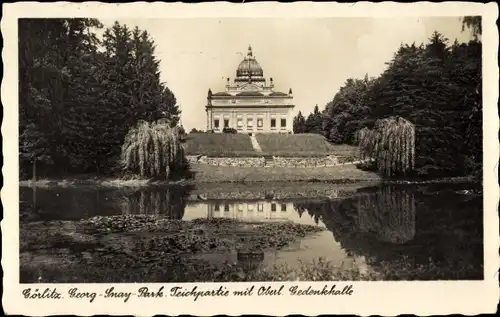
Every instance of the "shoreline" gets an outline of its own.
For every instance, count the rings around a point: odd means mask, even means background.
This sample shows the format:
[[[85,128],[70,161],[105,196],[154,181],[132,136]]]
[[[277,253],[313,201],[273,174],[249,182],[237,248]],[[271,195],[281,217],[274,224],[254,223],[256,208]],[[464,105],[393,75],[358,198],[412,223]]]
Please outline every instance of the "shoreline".
[[[191,168],[194,177],[190,179],[183,179],[172,181],[159,181],[147,179],[125,179],[118,176],[84,175],[76,175],[59,178],[40,179],[34,182],[30,180],[19,180],[19,187],[37,187],[41,188],[58,187],[93,186],[107,188],[138,188],[160,186],[183,186],[196,188],[205,187],[213,190],[214,186],[235,190],[239,187],[263,186],[268,187],[298,187],[306,185],[309,187],[314,185],[323,186],[361,187],[374,186],[380,184],[413,185],[479,182],[481,181],[471,176],[444,177],[433,179],[385,179],[376,173],[360,170],[353,165],[342,165],[333,167],[313,168],[251,168],[206,166],[198,165]]]

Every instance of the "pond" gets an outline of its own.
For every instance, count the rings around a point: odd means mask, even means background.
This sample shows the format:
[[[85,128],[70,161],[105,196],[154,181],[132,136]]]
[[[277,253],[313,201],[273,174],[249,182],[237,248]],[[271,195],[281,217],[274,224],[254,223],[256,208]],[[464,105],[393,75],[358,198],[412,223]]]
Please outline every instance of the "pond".
[[[473,184],[443,185],[382,185],[359,188],[349,194],[341,194],[328,198],[276,199],[272,197],[228,199],[225,195],[205,195],[184,187],[153,187],[137,189],[109,188],[83,186],[40,188],[20,187],[20,277],[22,283],[41,282],[68,282],[77,283],[100,282],[169,282],[305,280],[396,280],[483,279],[483,201],[480,188]]]

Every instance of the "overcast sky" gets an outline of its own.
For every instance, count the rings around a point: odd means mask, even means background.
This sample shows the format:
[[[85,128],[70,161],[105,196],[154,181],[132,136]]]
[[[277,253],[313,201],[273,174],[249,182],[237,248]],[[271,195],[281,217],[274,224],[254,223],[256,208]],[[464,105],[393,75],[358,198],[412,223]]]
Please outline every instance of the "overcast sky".
[[[295,105],[294,114],[301,110],[306,116],[317,103],[321,110],[349,77],[360,78],[367,74],[375,77],[382,72],[401,43],[425,43],[435,29],[454,42],[455,37],[460,41],[469,41],[470,32],[461,32],[461,23],[458,17],[428,18],[416,18],[406,17],[402,19],[343,18],[313,19],[157,19],[130,20],[120,19],[119,23],[149,31],[156,44],[156,55],[159,60],[162,79],[174,93],[182,110],[182,123],[188,132],[191,128],[206,129],[205,109],[207,92],[210,87],[213,92],[223,91],[226,77],[234,78],[237,67],[247,50],[248,45],[252,46],[254,55],[262,67],[266,78],[273,77],[276,90],[288,92],[289,87],[293,89]],[[105,26],[111,26],[114,21],[102,20]]]

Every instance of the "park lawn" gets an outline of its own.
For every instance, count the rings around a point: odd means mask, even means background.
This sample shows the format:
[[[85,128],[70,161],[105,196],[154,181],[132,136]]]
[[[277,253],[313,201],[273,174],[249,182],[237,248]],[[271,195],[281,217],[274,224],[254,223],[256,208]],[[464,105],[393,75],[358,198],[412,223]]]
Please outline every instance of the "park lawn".
[[[224,133],[220,134],[210,133],[192,133],[187,136],[184,144],[185,154],[188,155],[202,155],[218,157],[245,157],[262,156],[256,152],[253,147],[249,136],[245,134],[228,134]]]
[[[356,157],[356,147],[348,145],[332,145],[322,136],[318,134],[257,134],[256,138],[261,148],[264,155],[308,157],[313,157],[331,155],[350,158],[351,160]]]
[[[256,138],[263,152],[256,152],[253,147],[250,138],[247,134],[238,134],[192,133],[187,136],[184,142],[184,147],[186,155],[204,155],[214,157],[252,157],[271,156],[294,157],[319,157],[329,155],[334,155],[338,157],[341,163],[355,160],[357,156],[357,147],[349,145],[338,145],[330,144],[323,136],[316,134],[257,134]]]
[[[360,170],[353,164],[342,165],[330,167],[299,168],[297,167],[274,167],[270,168],[254,167],[237,167],[215,166],[200,164],[191,164],[191,171],[193,174],[195,183],[213,183],[236,182],[310,182],[314,181],[340,183],[346,183],[364,181],[379,181],[381,178],[376,173]]]

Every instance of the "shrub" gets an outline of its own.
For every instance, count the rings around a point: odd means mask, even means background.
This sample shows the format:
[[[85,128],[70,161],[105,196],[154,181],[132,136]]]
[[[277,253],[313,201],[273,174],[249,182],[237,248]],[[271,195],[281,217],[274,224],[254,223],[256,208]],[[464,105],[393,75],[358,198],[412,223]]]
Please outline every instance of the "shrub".
[[[237,132],[237,130],[233,128],[229,128],[227,127],[223,129],[223,133],[236,134]]]

